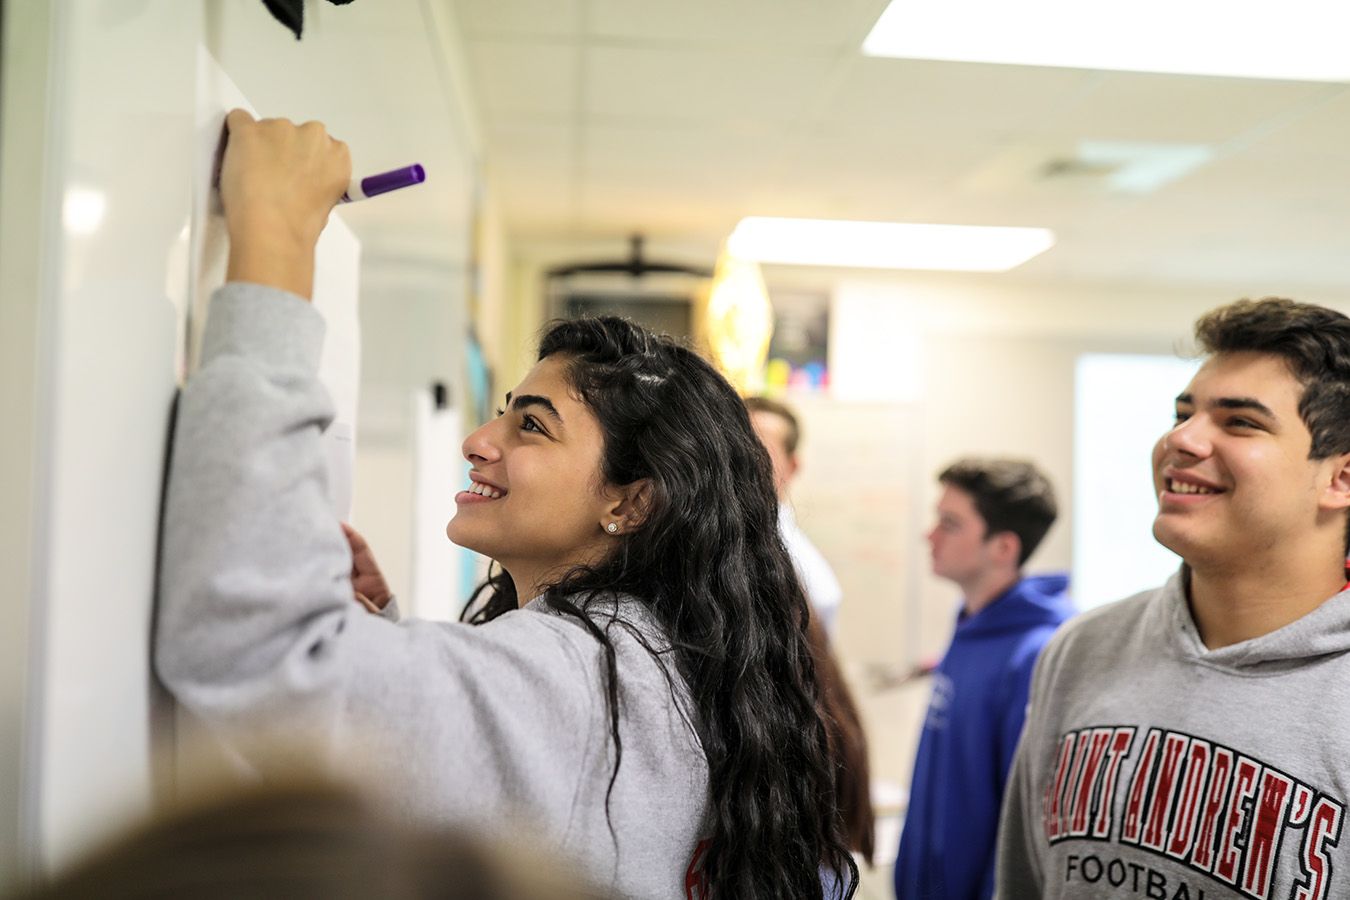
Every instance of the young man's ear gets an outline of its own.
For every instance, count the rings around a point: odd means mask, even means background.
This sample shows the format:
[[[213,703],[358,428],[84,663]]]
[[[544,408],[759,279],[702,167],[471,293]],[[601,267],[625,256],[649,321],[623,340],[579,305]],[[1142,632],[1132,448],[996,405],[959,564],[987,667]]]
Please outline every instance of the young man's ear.
[[[1342,454],[1331,458],[1327,461],[1332,467],[1330,480],[1321,498],[1320,504],[1324,509],[1341,510],[1350,508],[1350,454]]]
[[[1021,550],[1021,543],[1017,535],[1011,531],[1003,531],[995,534],[990,538],[993,548],[995,558],[1000,562],[1004,562],[1017,569]]]
[[[606,489],[606,496],[610,501],[606,509],[606,522],[616,522],[620,530],[625,532],[636,530],[644,524],[650,512],[652,499],[652,487],[649,479],[640,479],[627,485]]]

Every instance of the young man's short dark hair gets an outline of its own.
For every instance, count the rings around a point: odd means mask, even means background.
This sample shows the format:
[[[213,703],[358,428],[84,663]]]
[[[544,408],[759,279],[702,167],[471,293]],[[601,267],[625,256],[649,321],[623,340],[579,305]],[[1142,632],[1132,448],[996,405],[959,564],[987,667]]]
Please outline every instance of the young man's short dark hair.
[[[1050,481],[1032,464],[1018,460],[969,458],[957,461],[942,471],[938,477],[940,484],[957,488],[971,495],[977,511],[986,524],[986,537],[1003,532],[1011,532],[1018,537],[1020,544],[1019,567],[1024,564],[1038,546],[1057,517],[1057,505]]]
[[[1350,317],[1331,309],[1280,298],[1267,298],[1260,300],[1242,300],[1211,310],[1196,322],[1195,335],[1201,350],[1213,354],[1248,351],[1276,355],[1284,359],[1304,390],[1298,407],[1301,416],[1312,437],[1310,459],[1318,460],[1350,451]]]
[[[769,413],[780,417],[786,422],[788,427],[785,439],[785,448],[789,456],[795,455],[800,439],[800,427],[796,416],[786,404],[780,402],[764,396],[752,396],[744,399],[745,406],[750,413],[759,412]]]

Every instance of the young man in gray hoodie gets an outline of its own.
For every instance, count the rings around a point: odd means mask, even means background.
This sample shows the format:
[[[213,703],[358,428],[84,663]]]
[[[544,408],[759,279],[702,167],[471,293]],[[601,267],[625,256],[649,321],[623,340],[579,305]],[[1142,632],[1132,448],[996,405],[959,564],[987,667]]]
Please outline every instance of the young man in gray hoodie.
[[[1005,801],[998,848],[997,883],[1000,897],[1095,898],[1317,900],[1350,896],[1350,842],[1342,835],[1350,782],[1350,737],[1339,715],[1350,703],[1350,593],[1346,591],[1347,512],[1350,508],[1350,319],[1334,310],[1277,299],[1234,302],[1199,319],[1195,337],[1209,357],[1176,402],[1176,425],[1159,440],[1153,455],[1154,484],[1160,502],[1153,535],[1185,561],[1180,571],[1163,587],[1081,616],[1057,633],[1037,665],[1026,723]]]

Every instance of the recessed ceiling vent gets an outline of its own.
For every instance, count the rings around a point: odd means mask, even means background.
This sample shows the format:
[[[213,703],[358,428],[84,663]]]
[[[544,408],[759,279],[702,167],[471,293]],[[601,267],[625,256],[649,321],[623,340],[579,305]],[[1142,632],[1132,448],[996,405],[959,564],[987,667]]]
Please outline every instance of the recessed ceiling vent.
[[[1075,156],[1053,158],[1045,163],[1040,170],[1039,177],[1045,179],[1105,178],[1117,171],[1120,166],[1101,163],[1090,163]]]
[[[1082,141],[1071,156],[1054,156],[1040,167],[1040,180],[1085,179],[1100,179],[1108,190],[1121,193],[1147,194],[1183,177],[1213,159],[1213,149],[1206,145],[1099,141]]]

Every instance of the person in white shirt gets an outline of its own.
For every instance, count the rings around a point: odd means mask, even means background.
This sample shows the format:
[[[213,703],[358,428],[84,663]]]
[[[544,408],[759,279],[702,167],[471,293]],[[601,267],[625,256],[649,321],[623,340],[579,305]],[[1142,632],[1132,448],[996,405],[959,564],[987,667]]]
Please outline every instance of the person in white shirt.
[[[837,616],[843,594],[841,586],[828,562],[797,524],[788,496],[790,484],[801,466],[797,451],[801,435],[800,425],[795,414],[787,405],[767,397],[749,397],[745,401],[753,428],[768,452],[773,468],[773,477],[779,500],[779,521],[783,539],[792,558],[812,608],[830,637],[834,638]]]

